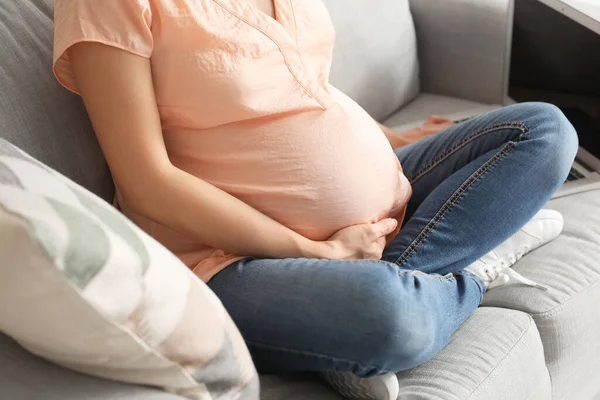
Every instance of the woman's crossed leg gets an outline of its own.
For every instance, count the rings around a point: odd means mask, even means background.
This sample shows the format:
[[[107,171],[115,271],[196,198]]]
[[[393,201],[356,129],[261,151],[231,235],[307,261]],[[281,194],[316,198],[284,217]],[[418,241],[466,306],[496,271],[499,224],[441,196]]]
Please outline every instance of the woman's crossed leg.
[[[414,191],[408,209],[406,222],[399,234],[386,249],[382,261],[344,261],[313,259],[244,259],[226,268],[208,283],[228,310],[246,340],[259,372],[309,371],[350,371],[359,376],[365,377],[408,369],[427,361],[444,347],[452,334],[479,305],[485,292],[485,286],[481,279],[464,269],[517,231],[542,207],[565,180],[577,149],[577,138],[572,126],[557,108],[543,103],[527,103],[501,109],[478,117],[396,151]]]

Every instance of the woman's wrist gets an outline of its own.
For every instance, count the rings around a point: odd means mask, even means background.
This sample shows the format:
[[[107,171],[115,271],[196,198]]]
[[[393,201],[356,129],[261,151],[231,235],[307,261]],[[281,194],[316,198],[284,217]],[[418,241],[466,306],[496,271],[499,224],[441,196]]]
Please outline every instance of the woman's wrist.
[[[337,247],[333,241],[315,241],[307,239],[301,243],[300,248],[300,253],[302,258],[334,259],[336,259]]]

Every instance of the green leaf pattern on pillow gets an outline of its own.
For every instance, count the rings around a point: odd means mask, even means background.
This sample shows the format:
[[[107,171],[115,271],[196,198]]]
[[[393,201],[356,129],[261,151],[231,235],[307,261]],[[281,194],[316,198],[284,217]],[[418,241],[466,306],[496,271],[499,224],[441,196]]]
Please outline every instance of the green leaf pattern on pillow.
[[[69,279],[72,282],[81,289],[84,289],[95,276],[100,272],[107,262],[110,251],[110,245],[109,240],[104,231],[96,222],[91,219],[83,212],[63,203],[51,199],[47,199],[63,222],[67,226],[69,233],[69,240],[64,257],[64,264],[65,268],[64,273]],[[42,238],[38,237],[38,241],[47,247]],[[86,248],[85,252],[80,250]]]
[[[102,222],[114,232],[119,233],[124,240],[131,246],[136,254],[140,257],[142,273],[146,272],[150,264],[150,256],[146,247],[138,235],[131,227],[131,222],[126,220],[113,208],[108,208],[104,203],[93,198],[81,190],[75,187],[70,187],[78,198],[82,205],[88,209],[93,214],[102,220]]]
[[[85,289],[90,283],[105,267],[115,244],[129,247],[128,255],[138,260],[132,261],[134,266],[139,267],[139,279],[145,274],[150,264],[150,256],[146,246],[139,236],[133,223],[121,217],[118,211],[105,203],[94,195],[79,188],[71,182],[5,142],[0,141],[0,205],[21,216],[30,226],[38,241],[55,264],[63,266],[65,276],[81,290]],[[24,181],[36,181],[19,178],[19,164],[25,161],[32,165],[41,173],[39,179],[56,179],[55,190],[69,190],[77,200],[77,205],[58,200],[51,194],[46,194],[34,187],[25,187]],[[38,200],[43,198],[50,208],[55,211],[54,215],[59,221],[52,220],[52,224],[59,223],[63,225],[68,233],[68,240],[66,246],[60,244],[55,227],[51,227],[47,220],[53,216],[44,215],[45,220],[34,214],[26,204],[14,200],[15,189],[20,197]],[[10,201],[2,198],[3,187],[6,196],[9,188],[14,198]],[[114,235],[118,238],[111,240],[110,235]]]

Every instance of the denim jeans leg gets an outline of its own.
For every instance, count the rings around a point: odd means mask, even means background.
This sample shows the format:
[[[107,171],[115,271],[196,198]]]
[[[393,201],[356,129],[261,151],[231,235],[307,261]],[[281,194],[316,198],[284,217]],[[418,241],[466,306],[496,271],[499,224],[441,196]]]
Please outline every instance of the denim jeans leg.
[[[248,258],[231,265],[216,275],[208,284],[221,300],[243,335],[259,373],[278,373],[300,371],[349,371],[364,377],[409,369],[430,359],[445,346],[450,336],[481,302],[484,291],[467,275],[430,275],[418,271],[402,270],[393,263],[365,260],[349,261],[310,259],[254,259]]]
[[[396,150],[414,192],[403,228],[386,250],[383,259],[397,264],[401,267],[431,273],[445,274],[459,272],[512,235],[539,211],[566,179],[578,147],[577,137],[573,127],[558,108],[544,103],[525,103],[504,108],[485,114],[407,147]]]

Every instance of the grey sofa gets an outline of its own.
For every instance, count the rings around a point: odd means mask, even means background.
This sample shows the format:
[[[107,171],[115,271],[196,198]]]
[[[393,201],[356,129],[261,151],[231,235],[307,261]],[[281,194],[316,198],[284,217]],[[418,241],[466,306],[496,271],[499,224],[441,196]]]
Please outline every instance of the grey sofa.
[[[600,192],[595,191],[558,199],[547,205],[564,213],[565,231],[556,241],[528,255],[514,268],[551,289],[547,292],[506,285],[487,294],[482,307],[460,328],[446,348],[434,359],[416,369],[400,373],[401,399],[592,399],[600,390],[600,199]],[[331,81],[358,101],[377,119],[393,126],[411,127],[433,113],[461,118],[506,104],[513,0],[411,0],[394,0],[326,0],[339,34]],[[51,73],[52,25],[52,0],[0,0],[0,135],[110,201],[113,194],[111,178],[80,99],[58,86]],[[66,370],[28,354],[7,337],[0,334],[0,400],[72,400],[113,399],[160,400],[181,399],[157,390],[102,380]],[[283,376],[261,376],[263,400],[341,399],[312,373]]]

